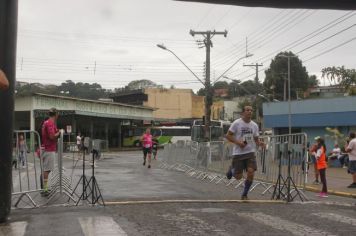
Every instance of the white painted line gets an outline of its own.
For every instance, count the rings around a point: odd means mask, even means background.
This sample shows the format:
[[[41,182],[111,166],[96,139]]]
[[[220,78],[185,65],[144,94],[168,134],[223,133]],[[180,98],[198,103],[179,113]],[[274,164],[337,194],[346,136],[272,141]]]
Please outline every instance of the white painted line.
[[[27,226],[27,222],[21,221],[19,222],[14,222],[7,224],[0,224],[0,236],[21,236],[25,235],[26,228]]]
[[[351,224],[352,226],[356,226],[356,219],[345,216],[340,215],[332,213],[315,213],[311,214],[322,218],[326,218],[326,219],[338,222],[347,224]]]
[[[127,236],[126,232],[114,221],[112,217],[100,216],[98,217],[80,217],[79,220],[82,230],[85,236]]]
[[[237,213],[237,215],[241,217],[248,218],[255,221],[266,225],[278,230],[284,231],[288,231],[290,233],[294,235],[302,236],[307,235],[319,236],[320,235],[335,235],[328,232],[304,225],[292,222],[276,217],[259,212],[257,213]]]
[[[207,200],[186,199],[180,199],[182,200],[176,199],[177,200],[172,199],[170,200],[154,200],[142,201],[138,200],[132,201],[117,201],[111,202],[105,201],[105,205],[119,205],[140,204],[153,204],[174,203],[251,203],[270,204],[268,203],[277,204],[286,204],[286,202],[285,201],[275,200],[213,200],[215,199]]]
[[[167,221],[172,225],[179,228],[187,235],[209,235],[208,231],[209,232],[220,233],[219,235],[226,230],[218,229],[213,225],[210,223],[208,223],[201,219],[188,213],[182,213],[177,215],[175,214],[170,214],[168,213],[166,214],[161,215],[163,219]]]
[[[310,201],[306,202],[293,202],[288,204],[292,204],[309,205],[309,204],[316,205],[328,205],[337,206],[352,207],[356,206],[356,204],[354,203],[347,203],[333,202],[329,201],[331,202],[324,201],[326,202],[322,201]]]

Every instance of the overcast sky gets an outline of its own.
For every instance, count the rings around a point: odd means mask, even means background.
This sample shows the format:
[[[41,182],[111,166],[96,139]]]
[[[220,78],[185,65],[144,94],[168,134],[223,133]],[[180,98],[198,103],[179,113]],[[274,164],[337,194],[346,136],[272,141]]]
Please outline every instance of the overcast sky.
[[[166,87],[189,88],[196,90],[202,87],[198,80],[170,53],[155,46],[162,43],[179,57],[202,79],[205,57],[205,48],[200,48],[196,41],[202,39],[202,36],[191,37],[188,30],[205,31],[209,30],[228,31],[226,38],[221,35],[215,35],[211,52],[211,78],[216,78],[246,53],[245,41],[248,37],[248,50],[253,56],[239,61],[226,75],[232,78],[244,81],[254,78],[255,70],[242,64],[263,63],[260,73],[260,81],[264,80],[264,69],[268,68],[272,58],[280,51],[287,50],[297,53],[310,74],[316,74],[319,78],[321,69],[328,66],[344,66],[348,68],[356,68],[356,12],[319,10],[254,8],[182,2],[166,0],[20,0],[19,8],[17,63],[17,81],[59,84],[67,80],[78,82],[99,83],[105,88],[111,89],[127,85],[130,81],[144,79],[151,80]]]

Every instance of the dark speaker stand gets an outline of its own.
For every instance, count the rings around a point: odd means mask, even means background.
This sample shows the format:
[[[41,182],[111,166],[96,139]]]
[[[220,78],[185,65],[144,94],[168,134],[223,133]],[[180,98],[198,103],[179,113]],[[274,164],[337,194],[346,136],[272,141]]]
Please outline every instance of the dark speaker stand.
[[[82,188],[82,193],[79,198],[77,202],[76,203],[76,207],[79,204],[80,200],[88,200],[88,196],[91,195],[87,193],[87,189],[88,187],[91,193],[91,190],[89,184],[88,186],[89,182],[85,174],[85,153],[86,149],[84,147],[83,149],[83,157],[82,176],[81,176],[72,193],[72,195],[76,193],[75,192],[81,183],[82,183],[83,189]]]
[[[305,196],[301,193],[295,184],[291,176],[291,151],[288,150],[287,154],[288,156],[288,175],[286,179],[284,179],[281,173],[282,160],[282,156],[280,151],[279,154],[279,169],[277,182],[276,182],[272,197],[271,199],[274,200],[280,200],[282,194],[282,198],[288,202],[290,202],[294,200],[297,196],[299,196],[301,201],[307,200]],[[296,191],[297,195],[296,193],[293,197],[291,193],[291,188]],[[283,189],[286,188],[288,193],[284,193]]]
[[[101,204],[105,206],[105,203],[103,197],[99,188],[99,186],[94,174],[95,166],[95,156],[93,151],[92,156],[92,175],[88,182],[86,188],[87,186],[90,190],[88,197],[91,195],[91,201],[88,199],[87,199],[91,205],[100,204],[100,201],[98,200],[101,200]]]
[[[281,200],[281,194],[284,200],[285,198],[283,191],[282,191],[286,183],[286,179],[285,181],[281,173],[282,161],[282,153],[280,150],[278,153],[279,164],[278,167],[278,175],[277,182],[276,182],[272,196],[271,200]]]

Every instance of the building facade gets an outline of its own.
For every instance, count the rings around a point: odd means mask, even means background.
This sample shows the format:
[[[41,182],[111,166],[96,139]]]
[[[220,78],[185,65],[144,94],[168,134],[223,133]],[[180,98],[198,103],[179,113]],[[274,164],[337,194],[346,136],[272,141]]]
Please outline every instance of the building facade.
[[[175,89],[153,88],[144,88],[146,89],[137,90],[116,94],[112,96],[112,97],[115,102],[126,103],[145,106],[153,108],[153,116],[156,121],[189,122],[194,119],[201,119],[204,115],[204,97],[195,95],[191,89]]]
[[[320,99],[316,99],[293,101],[290,102],[291,110],[291,125],[293,133],[305,132],[308,136],[308,138],[312,143],[315,136],[321,136],[325,138],[328,149],[332,148],[334,141],[327,130],[326,128],[337,129],[346,136],[352,131],[356,131],[356,96],[350,96],[346,97],[341,97]],[[274,102],[272,103],[263,103],[264,125],[265,128],[272,128],[274,134],[284,134],[288,133],[289,102]]]
[[[66,133],[70,137],[80,132],[83,135],[95,139],[99,139],[106,140],[109,147],[121,147],[123,134],[122,129],[127,125],[131,125],[134,121],[153,120],[153,109],[148,107],[123,104],[119,103],[73,98],[42,94],[33,94],[32,96],[20,97],[16,97],[15,102],[15,111],[14,130],[31,130],[40,131],[41,124],[47,116],[47,112],[50,108],[54,107],[59,110],[58,128],[71,131],[71,134]]]

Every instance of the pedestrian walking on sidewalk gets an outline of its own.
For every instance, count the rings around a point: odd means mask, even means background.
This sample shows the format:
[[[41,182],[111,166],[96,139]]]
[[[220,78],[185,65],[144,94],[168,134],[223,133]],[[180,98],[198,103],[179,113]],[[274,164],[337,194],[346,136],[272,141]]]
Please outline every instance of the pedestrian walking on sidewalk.
[[[20,134],[19,137],[17,145],[18,151],[18,160],[19,166],[20,166],[24,167],[26,162],[27,162],[27,156],[28,148],[25,140],[23,134]]]
[[[317,195],[320,197],[328,197],[327,192],[326,170],[327,169],[326,154],[326,148],[324,139],[323,139],[319,137],[317,140],[317,151],[313,153],[315,156],[317,161],[316,164],[317,168],[319,172],[320,178],[322,185],[322,189],[320,193]]]
[[[143,158],[144,160],[143,165],[147,164],[146,163],[146,157],[148,160],[148,168],[151,168],[151,158],[153,142],[152,140],[151,129],[149,128],[147,128],[145,133],[142,135],[141,139],[143,150]]]
[[[309,151],[311,159],[312,160],[310,160],[312,164],[314,169],[314,173],[315,179],[313,182],[313,184],[319,184],[319,172],[317,166],[317,162],[316,158],[314,154],[316,153],[318,145],[316,141],[317,140],[321,137],[319,136],[318,136],[314,138],[315,142],[310,148]]]
[[[255,122],[251,120],[253,111],[252,106],[244,106],[242,113],[242,118],[235,120],[231,125],[227,133],[226,138],[234,144],[232,164],[227,173],[227,177],[229,180],[233,176],[238,180],[243,177],[243,171],[246,171],[247,175],[244,185],[244,189],[241,198],[243,200],[248,200],[247,195],[250,188],[253,182],[254,173],[257,169],[256,158],[255,151],[256,153],[256,145],[265,147],[264,143],[259,141],[259,130],[258,126]]]
[[[345,150],[348,154],[349,158],[349,171],[352,176],[353,181],[354,182],[347,187],[350,188],[356,188],[356,135],[353,131],[349,136],[350,139],[348,144]]]

